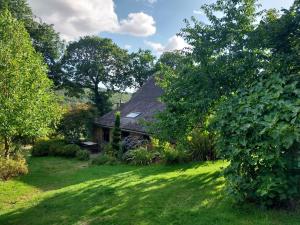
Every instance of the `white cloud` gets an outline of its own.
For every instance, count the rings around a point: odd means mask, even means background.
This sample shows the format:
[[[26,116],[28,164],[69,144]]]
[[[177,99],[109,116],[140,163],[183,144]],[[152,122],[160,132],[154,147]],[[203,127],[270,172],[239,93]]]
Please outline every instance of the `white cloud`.
[[[153,50],[157,52],[157,54],[161,54],[164,52],[169,52],[177,50],[181,50],[185,48],[189,48],[190,46],[191,45],[187,44],[183,38],[179,36],[175,35],[170,38],[169,38],[167,43],[165,44],[167,45],[162,45],[162,44],[157,42],[145,41],[145,44],[152,48]]]
[[[165,47],[160,43],[148,41],[145,41],[146,46],[147,45],[157,52],[160,53],[164,52]]]
[[[149,3],[152,4],[156,3],[158,1],[156,0],[148,0]]]
[[[42,18],[46,22],[54,25],[56,30],[61,33],[66,40],[72,40],[85,35],[97,34],[103,32],[122,33],[137,36],[148,36],[154,34],[156,31],[155,22],[153,17],[141,12],[129,14],[127,19],[122,20],[119,22],[118,17],[115,11],[113,0],[68,0],[29,0],[28,2],[37,16]]]
[[[196,14],[200,15],[204,15],[204,13],[200,10],[193,10],[193,13]]]
[[[142,12],[138,13],[129,13],[128,18],[120,21],[119,32],[127,34],[131,34],[135,36],[149,36],[155,34],[156,32],[155,22],[152,16],[150,16]]]
[[[131,50],[132,46],[128,44],[127,43],[124,47],[124,48],[129,50],[130,48]]]

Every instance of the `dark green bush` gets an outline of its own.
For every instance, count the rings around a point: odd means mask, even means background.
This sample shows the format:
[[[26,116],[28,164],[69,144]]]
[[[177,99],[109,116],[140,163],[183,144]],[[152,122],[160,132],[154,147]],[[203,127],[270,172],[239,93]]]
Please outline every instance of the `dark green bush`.
[[[81,148],[77,145],[73,144],[70,144],[63,146],[61,150],[59,151],[58,151],[60,155],[61,156],[71,158],[76,157],[77,152],[81,151]]]
[[[32,151],[32,156],[38,157],[45,156],[49,155],[49,150],[51,143],[50,141],[41,141],[39,142],[38,142],[33,146]]]
[[[56,156],[54,155],[59,155],[59,152],[64,145],[66,144],[63,142],[65,141],[53,139],[55,140],[45,140],[39,141],[33,146],[32,151],[32,156],[38,157],[51,155]]]
[[[79,150],[78,152],[77,150],[76,157],[77,159],[83,161],[88,161],[90,158],[90,153],[86,150]]]
[[[95,108],[92,105],[83,103],[79,103],[77,104],[73,104],[68,108],[66,113],[64,114],[60,124],[59,123],[58,129],[58,133],[62,135],[63,135],[65,140],[70,143],[74,143],[78,142],[81,138],[88,138],[92,136],[92,132],[93,122],[95,117],[97,113]]]
[[[60,140],[52,140],[49,147],[49,155],[52,156],[62,156],[63,154],[62,152],[65,145],[66,145],[64,141]]]
[[[225,176],[227,180],[227,189],[237,201],[243,201],[248,200],[269,207],[285,206],[294,201],[299,197],[299,192],[298,188],[299,176],[291,173],[291,163],[290,158],[297,151],[299,151],[300,141],[300,90],[299,75],[295,76],[290,76],[272,75],[256,83],[250,88],[240,91],[229,99],[221,104],[217,109],[215,123],[219,136],[217,142],[217,146],[219,154],[230,162],[230,166],[226,169]]]
[[[1,157],[0,158],[0,179],[5,181],[13,177],[20,176],[18,175],[23,175],[28,173],[28,170],[27,165],[25,159],[20,158],[18,159],[9,159]]]
[[[140,148],[132,150],[130,150],[123,155],[123,160],[128,163],[135,165],[148,165],[154,162],[155,156],[154,152],[150,151],[147,148],[141,147]]]
[[[164,160],[166,164],[174,164],[183,163],[188,161],[188,155],[186,151],[182,149],[176,148],[175,148],[168,143],[165,143],[163,147],[163,153],[162,151],[163,156],[163,160]]]
[[[116,157],[105,154],[103,154],[98,157],[92,160],[92,164],[95,165],[114,165],[118,163],[118,159],[117,161]]]
[[[214,160],[216,159],[216,155],[215,148],[214,148],[212,135],[207,131],[203,131],[199,129],[194,129],[188,137],[187,143],[186,147],[191,160],[194,161],[199,161]]]

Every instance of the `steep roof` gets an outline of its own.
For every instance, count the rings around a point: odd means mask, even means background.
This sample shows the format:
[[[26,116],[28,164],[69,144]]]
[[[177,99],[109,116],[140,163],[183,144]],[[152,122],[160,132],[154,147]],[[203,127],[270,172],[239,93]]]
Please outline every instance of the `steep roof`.
[[[119,110],[121,113],[121,129],[136,132],[147,133],[145,127],[141,123],[141,121],[148,121],[146,122],[152,121],[155,113],[161,111],[165,109],[165,105],[159,101],[159,97],[163,94],[163,90],[155,84],[155,78],[151,77],[133,96],[130,101],[122,105]],[[115,119],[115,111],[112,111],[97,119],[96,120],[96,124],[103,127],[113,127]],[[128,115],[131,113],[137,113],[132,115]]]

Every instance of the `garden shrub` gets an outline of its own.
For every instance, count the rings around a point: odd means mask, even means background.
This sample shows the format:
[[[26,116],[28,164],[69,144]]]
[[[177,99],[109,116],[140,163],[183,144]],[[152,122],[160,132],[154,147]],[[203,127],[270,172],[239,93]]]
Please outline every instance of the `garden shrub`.
[[[49,155],[52,156],[62,156],[63,154],[63,149],[65,145],[66,145],[64,141],[60,140],[51,140],[50,142],[49,151]]]
[[[194,129],[187,138],[186,147],[191,160],[194,161],[199,161],[214,160],[216,159],[216,155],[213,142],[212,134],[207,131],[203,131],[199,129]]]
[[[55,140],[42,140],[35,143],[32,149],[32,156],[39,157],[51,155],[56,156],[54,155],[59,155],[59,152],[64,145],[66,144],[63,142],[65,141],[53,139]]]
[[[183,163],[188,161],[188,155],[186,151],[182,149],[178,148],[174,148],[170,143],[165,143],[163,146],[163,153],[162,151],[163,156],[163,160],[164,160],[166,164],[174,164]]]
[[[0,179],[4,181],[5,181],[13,177],[20,176],[18,175],[23,175],[28,173],[28,170],[27,165],[25,159],[21,158],[15,159],[9,159],[2,157],[0,157]]]
[[[60,151],[57,152],[61,155],[58,156],[61,156],[71,158],[76,157],[77,152],[81,151],[81,148],[77,145],[73,144],[69,144],[64,146],[63,146]]]
[[[115,156],[115,154],[111,144],[110,143],[108,144],[104,144],[103,149],[103,153],[107,155],[114,156]]]
[[[150,151],[146,148],[144,147],[140,147],[140,148],[132,150],[127,151],[123,156],[123,160],[128,163],[135,165],[147,165],[151,164],[154,161],[155,157],[155,156],[154,152]]]
[[[41,142],[37,142],[32,148],[32,156],[39,157],[44,156],[48,156],[49,154],[49,150],[51,142],[49,141],[39,141]]]
[[[118,163],[118,159],[117,161],[116,157],[110,155],[104,154],[103,154],[98,157],[93,159],[92,162],[93,165],[114,165]]]
[[[93,121],[97,113],[95,108],[89,104],[82,103],[78,103],[73,105],[68,108],[61,121],[61,122],[58,127],[58,133],[64,136],[64,138],[67,142],[72,143],[77,143],[80,139],[81,138],[88,138],[92,136],[92,133]]]
[[[90,153],[88,151],[84,150],[79,150],[78,152],[77,150],[76,157],[77,159],[83,161],[88,161],[90,158]]]
[[[291,76],[283,76],[276,74],[263,79],[245,90],[240,91],[219,106],[216,112],[215,127],[219,134],[217,141],[217,146],[219,154],[231,163],[224,173],[227,180],[227,189],[237,201],[243,201],[247,200],[252,201],[267,207],[273,207],[286,206],[293,202],[299,196],[299,192],[297,182],[299,182],[299,176],[292,174],[290,169],[292,164],[290,160],[295,151],[299,151],[300,141],[300,90],[299,75]]]

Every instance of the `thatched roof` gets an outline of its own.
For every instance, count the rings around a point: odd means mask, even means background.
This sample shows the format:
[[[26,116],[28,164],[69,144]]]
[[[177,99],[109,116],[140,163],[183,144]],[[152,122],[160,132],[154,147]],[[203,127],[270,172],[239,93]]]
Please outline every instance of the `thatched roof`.
[[[152,77],[134,94],[130,101],[122,105],[119,110],[121,113],[121,129],[129,131],[143,133],[147,134],[145,127],[142,125],[143,121],[151,122],[153,119],[154,114],[160,111],[164,110],[165,106],[162,102],[159,101],[159,97],[163,94],[163,90],[155,84],[155,79],[156,78]],[[111,111],[100,118],[96,119],[96,124],[102,127],[108,127],[110,128],[114,126],[115,116],[115,111]],[[138,115],[135,117],[133,116]]]

